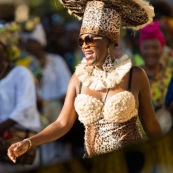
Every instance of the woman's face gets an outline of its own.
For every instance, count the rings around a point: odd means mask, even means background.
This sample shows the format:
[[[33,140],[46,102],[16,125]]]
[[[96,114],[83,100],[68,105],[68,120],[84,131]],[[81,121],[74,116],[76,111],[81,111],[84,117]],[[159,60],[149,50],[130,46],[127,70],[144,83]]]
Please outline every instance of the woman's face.
[[[27,41],[25,46],[27,51],[36,56],[36,55],[40,53],[40,50],[41,52],[43,50],[42,46],[38,41],[31,39],[27,40]]]
[[[99,66],[97,67],[102,66],[108,53],[108,39],[102,38],[104,37],[97,36],[90,34],[83,34],[82,36],[81,34],[79,41],[81,44],[81,48],[85,56],[86,61],[87,59],[87,63],[88,65]],[[93,41],[90,43],[91,42],[87,42],[87,37],[89,37],[89,41]]]
[[[159,62],[163,52],[163,49],[159,41],[157,40],[159,39],[150,39],[148,40],[144,40],[141,45],[140,48],[141,55],[143,58],[145,62],[145,65],[149,67],[153,67],[157,65]]]

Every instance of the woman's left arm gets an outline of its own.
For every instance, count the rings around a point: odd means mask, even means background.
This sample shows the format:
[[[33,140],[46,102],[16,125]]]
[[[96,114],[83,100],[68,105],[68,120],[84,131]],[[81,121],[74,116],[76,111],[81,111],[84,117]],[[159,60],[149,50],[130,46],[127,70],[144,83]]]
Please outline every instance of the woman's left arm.
[[[139,71],[135,73],[137,76],[138,77],[139,93],[138,100],[139,98],[139,112],[141,120],[142,125],[145,132],[149,138],[155,138],[161,136],[162,134],[161,128],[159,123],[157,119],[152,105],[152,101],[150,91],[150,86],[148,78],[145,72],[142,68],[138,68],[135,70]]]

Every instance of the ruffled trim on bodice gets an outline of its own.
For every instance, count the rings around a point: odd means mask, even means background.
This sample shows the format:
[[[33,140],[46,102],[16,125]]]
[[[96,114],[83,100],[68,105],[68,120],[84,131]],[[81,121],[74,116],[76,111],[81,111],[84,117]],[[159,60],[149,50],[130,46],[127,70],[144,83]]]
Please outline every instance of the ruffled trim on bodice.
[[[76,68],[75,74],[76,74],[85,87],[89,87],[92,90],[101,90],[109,88],[113,88],[121,82],[123,78],[129,71],[132,66],[132,64],[131,60],[127,55],[123,55],[121,58],[117,59],[115,59],[114,64],[113,70],[107,73],[104,71],[93,66],[89,66],[88,67],[87,62],[84,58],[82,61]]]

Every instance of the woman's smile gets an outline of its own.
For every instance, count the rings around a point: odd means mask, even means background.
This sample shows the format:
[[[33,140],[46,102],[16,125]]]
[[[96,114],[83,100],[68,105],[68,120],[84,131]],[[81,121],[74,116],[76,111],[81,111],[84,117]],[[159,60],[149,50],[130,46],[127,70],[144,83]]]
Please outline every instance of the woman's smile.
[[[85,50],[87,51],[84,51],[85,58],[87,61],[93,59],[94,55],[94,52],[90,50]]]

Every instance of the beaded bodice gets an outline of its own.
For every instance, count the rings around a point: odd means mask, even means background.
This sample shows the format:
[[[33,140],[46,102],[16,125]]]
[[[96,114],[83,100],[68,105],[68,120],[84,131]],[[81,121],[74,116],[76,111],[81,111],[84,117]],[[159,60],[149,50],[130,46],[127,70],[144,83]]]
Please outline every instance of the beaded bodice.
[[[138,112],[135,106],[135,101],[134,97],[131,92],[127,91],[117,93],[107,100],[105,104],[99,100],[88,95],[84,94],[78,94],[75,100],[75,107],[77,112],[79,116],[79,120],[85,125],[85,142],[87,153],[91,156],[100,154],[112,151],[116,149],[121,148],[127,144],[138,142],[142,140],[142,136],[137,123],[137,116]]]
[[[134,97],[131,92],[127,91],[123,91],[111,96],[105,104],[101,101],[88,95],[84,94],[78,94],[78,95],[75,100],[75,107],[77,112],[79,116],[79,120],[85,125],[92,123],[102,118],[109,122],[116,122],[121,123],[126,121],[130,119],[138,113],[137,109],[135,107],[135,101]]]
[[[103,102],[93,96],[82,93],[79,93],[75,99],[74,105],[80,121],[84,124],[85,128],[85,143],[87,152],[89,156],[97,155],[115,150],[123,147],[128,144],[138,142],[142,140],[142,136],[139,128],[137,122],[138,111],[136,107],[136,101],[134,95],[130,91],[125,90],[117,93],[108,98],[105,102]],[[90,66],[80,64],[76,72],[79,79],[84,86],[94,90],[105,89],[114,87],[121,82],[124,76],[130,71],[131,67],[131,60],[125,56],[115,62],[114,68],[105,78],[104,72],[97,70],[93,69],[89,70]],[[84,71],[80,71],[82,66],[84,67]]]

